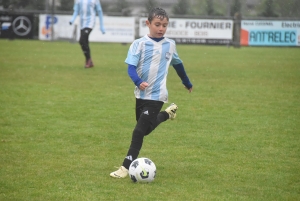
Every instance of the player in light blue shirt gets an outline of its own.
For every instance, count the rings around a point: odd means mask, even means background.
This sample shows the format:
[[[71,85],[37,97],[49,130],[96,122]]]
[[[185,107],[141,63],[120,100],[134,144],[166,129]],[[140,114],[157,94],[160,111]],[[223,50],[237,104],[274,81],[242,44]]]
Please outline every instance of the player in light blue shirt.
[[[128,174],[128,172],[131,162],[135,160],[138,156],[142,146],[144,137],[149,134],[161,123],[169,119],[173,120],[176,116],[176,112],[178,108],[176,104],[172,103],[165,111],[161,111],[164,103],[168,102],[168,93],[166,85],[169,66],[172,65],[181,79],[183,84],[188,91],[192,93],[192,85],[186,73],[181,59],[180,59],[176,50],[176,45],[174,41],[165,37],[164,36],[168,26],[169,18],[165,10],[158,8],[154,8],[149,13],[146,23],[149,28],[150,33],[141,38],[134,41],[131,45],[126,58],[125,62],[128,66],[128,74],[136,87],[134,92],[136,99],[136,119],[137,123],[133,132],[130,146],[122,165],[117,171],[110,173],[110,176],[117,178],[125,178]]]
[[[101,5],[99,0],[76,0],[73,8],[74,12],[71,21],[70,19],[70,24],[71,26],[74,22],[77,16],[80,15],[80,23],[81,29],[80,38],[79,42],[81,46],[81,48],[85,56],[86,61],[85,62],[85,68],[90,68],[94,66],[94,65],[91,58],[91,53],[89,45],[89,35],[91,32],[95,24],[96,18],[96,14],[98,14],[100,25],[100,31],[104,34],[105,34],[105,30],[103,22],[103,17]]]

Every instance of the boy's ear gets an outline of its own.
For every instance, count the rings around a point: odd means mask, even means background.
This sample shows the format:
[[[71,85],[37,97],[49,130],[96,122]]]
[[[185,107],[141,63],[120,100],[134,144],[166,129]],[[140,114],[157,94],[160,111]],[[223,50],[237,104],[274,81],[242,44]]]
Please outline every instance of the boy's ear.
[[[146,24],[149,28],[150,24],[149,20],[146,20]]]

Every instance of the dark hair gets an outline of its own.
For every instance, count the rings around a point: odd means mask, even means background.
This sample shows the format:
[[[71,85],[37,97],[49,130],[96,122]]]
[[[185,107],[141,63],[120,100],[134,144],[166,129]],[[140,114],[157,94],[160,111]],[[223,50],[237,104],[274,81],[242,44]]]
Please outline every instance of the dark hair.
[[[148,16],[148,21],[150,22],[152,21],[154,17],[156,17],[162,20],[165,18],[169,21],[169,17],[165,10],[161,8],[157,7],[156,8],[152,8],[149,13]]]

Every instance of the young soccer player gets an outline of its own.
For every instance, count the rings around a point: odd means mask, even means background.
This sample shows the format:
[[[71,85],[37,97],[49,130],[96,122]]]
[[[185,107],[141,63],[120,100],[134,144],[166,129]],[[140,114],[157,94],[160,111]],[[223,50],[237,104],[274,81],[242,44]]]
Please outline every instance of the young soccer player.
[[[189,92],[192,92],[192,85],[185,71],[182,61],[179,57],[176,50],[176,46],[174,41],[165,37],[164,36],[168,26],[169,18],[166,12],[161,8],[153,8],[149,13],[146,23],[149,28],[149,34],[141,38],[136,40],[131,45],[127,57],[125,61],[128,65],[128,73],[133,82],[136,86],[134,91],[136,99],[136,119],[137,123],[133,131],[131,143],[129,149],[121,167],[116,171],[110,173],[110,177],[121,178],[125,178],[128,174],[128,170],[131,162],[137,158],[142,147],[144,137],[149,134],[161,123],[169,119],[173,120],[176,116],[177,105],[173,103],[164,111],[161,111],[163,104],[168,101],[168,94],[166,86],[166,82],[169,66],[172,65],[181,79],[183,84]]]
[[[96,13],[98,14],[100,23],[100,29],[103,34],[105,34],[105,28],[104,30],[102,11],[101,5],[99,0],[75,0],[74,9],[73,7],[74,11],[72,18],[69,23],[72,25],[76,19],[77,15],[80,15],[81,30],[80,34],[80,38],[79,42],[80,44],[86,60],[85,61],[85,68],[90,68],[94,66],[93,62],[92,62],[90,49],[89,44],[89,36],[95,24],[96,17]]]

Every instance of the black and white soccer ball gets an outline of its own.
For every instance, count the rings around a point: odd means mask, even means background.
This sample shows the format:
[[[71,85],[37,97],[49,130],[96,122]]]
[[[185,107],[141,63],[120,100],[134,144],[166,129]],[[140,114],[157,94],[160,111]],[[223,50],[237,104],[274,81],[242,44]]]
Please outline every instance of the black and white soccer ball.
[[[153,161],[152,161],[148,158],[144,158],[138,158],[134,160],[131,164],[129,168],[129,173],[130,177],[133,182],[141,182],[148,183],[152,182],[155,178],[156,174],[156,167]]]

